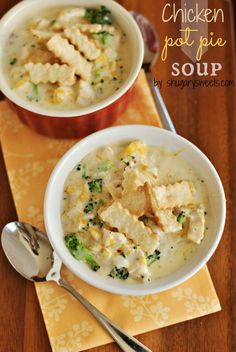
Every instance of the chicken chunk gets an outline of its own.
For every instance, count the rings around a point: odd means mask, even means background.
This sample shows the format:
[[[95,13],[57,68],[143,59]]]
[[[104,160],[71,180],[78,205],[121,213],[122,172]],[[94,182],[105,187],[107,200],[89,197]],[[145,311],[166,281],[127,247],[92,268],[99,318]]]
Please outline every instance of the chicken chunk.
[[[84,80],[80,80],[78,84],[78,93],[77,102],[81,107],[85,107],[91,105],[95,98],[95,93],[90,84],[90,83]]]
[[[197,243],[198,244],[200,243],[204,236],[205,219],[204,214],[204,210],[200,208],[196,208],[198,209],[193,209],[189,211],[188,215],[189,221],[189,225],[187,233],[187,238],[193,242]]]

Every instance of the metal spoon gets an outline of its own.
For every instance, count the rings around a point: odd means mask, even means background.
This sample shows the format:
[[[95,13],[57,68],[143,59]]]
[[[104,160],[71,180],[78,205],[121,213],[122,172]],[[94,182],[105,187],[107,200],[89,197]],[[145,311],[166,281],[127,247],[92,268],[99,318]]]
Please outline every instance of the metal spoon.
[[[29,224],[21,222],[10,222],[3,228],[1,240],[3,249],[7,258],[17,272],[30,281],[54,281],[60,286],[64,288],[72,294],[101,324],[113,338],[123,351],[128,352],[153,352],[146,347],[137,340],[128,334],[109,319],[83,297],[67,282],[60,276],[60,271],[62,263],[53,250],[45,234],[35,227]]]
[[[142,67],[145,70],[148,81],[151,88],[152,93],[162,124],[164,128],[175,133],[176,131],[172,121],[158,87],[154,86],[154,80],[152,75],[151,70],[154,65],[155,64],[159,54],[159,43],[157,35],[152,25],[149,21],[144,15],[131,11],[131,13],[138,25],[141,31],[143,37],[144,43],[144,59]]]

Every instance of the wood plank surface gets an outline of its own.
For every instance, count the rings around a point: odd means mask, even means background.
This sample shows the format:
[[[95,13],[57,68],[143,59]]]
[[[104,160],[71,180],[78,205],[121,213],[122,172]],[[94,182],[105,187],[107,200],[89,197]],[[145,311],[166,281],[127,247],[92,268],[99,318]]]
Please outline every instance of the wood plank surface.
[[[162,352],[172,351],[177,352],[218,352],[236,352],[236,212],[236,127],[235,104],[235,89],[231,87],[193,88],[180,89],[167,86],[166,81],[171,78],[171,67],[174,62],[185,63],[191,61],[177,48],[172,48],[169,53],[167,61],[163,63],[159,58],[153,70],[156,79],[163,80],[163,86],[161,91],[178,133],[197,145],[209,158],[215,166],[223,182],[227,199],[227,220],[222,240],[213,257],[209,262],[209,269],[222,306],[222,311],[218,313],[144,334],[137,337],[153,351]],[[0,352],[47,352],[51,351],[47,335],[33,285],[22,278],[11,268],[0,248],[0,270],[1,274],[0,297]],[[204,56],[203,62],[220,62],[223,66],[219,79],[235,79],[233,36],[233,11],[230,12],[230,2],[221,0],[211,0],[209,6],[223,8],[225,15],[225,23],[209,23],[209,29],[217,35],[227,39],[227,45],[222,48],[210,48]],[[119,2],[128,9],[140,12],[147,16],[154,24],[162,47],[165,35],[176,37],[180,28],[180,23],[162,22],[161,17],[162,10],[167,0],[123,0]],[[1,192],[0,209],[0,229],[6,223],[16,219],[16,215],[4,165],[2,154],[0,154],[0,188]],[[4,14],[17,0],[2,0],[0,4],[0,17]],[[88,351],[98,352],[119,351],[115,343]],[[181,1],[175,1],[179,6]],[[199,78],[194,74],[193,79]]]

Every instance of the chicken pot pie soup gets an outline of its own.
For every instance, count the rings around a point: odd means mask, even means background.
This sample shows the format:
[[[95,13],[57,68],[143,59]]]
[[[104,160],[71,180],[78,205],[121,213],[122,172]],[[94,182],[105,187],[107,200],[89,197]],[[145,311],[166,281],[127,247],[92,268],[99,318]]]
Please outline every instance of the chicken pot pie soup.
[[[83,158],[70,173],[65,183],[63,196],[61,217],[65,238],[65,244],[70,252],[75,258],[84,262],[93,270],[113,280],[123,280],[130,283],[149,282],[154,279],[163,277],[179,269],[193,254],[196,248],[201,242],[208,229],[208,199],[206,187],[204,181],[178,153],[171,153],[167,150],[145,144],[141,141],[134,141],[128,144],[120,144],[102,147]]]
[[[5,69],[7,73],[11,89],[15,90],[20,97],[38,105],[54,109],[83,108],[94,104],[112,95],[122,84],[127,78],[129,71],[129,60],[127,59],[128,45],[126,36],[115,22],[109,9],[104,6],[100,8],[87,9],[74,7],[45,10],[15,30],[10,36],[5,49]]]

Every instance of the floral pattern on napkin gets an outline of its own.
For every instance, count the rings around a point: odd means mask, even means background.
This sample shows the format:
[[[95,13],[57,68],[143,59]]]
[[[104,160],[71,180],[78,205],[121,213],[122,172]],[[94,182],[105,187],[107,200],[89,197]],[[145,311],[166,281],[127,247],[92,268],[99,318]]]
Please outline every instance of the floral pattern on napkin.
[[[131,334],[135,335],[169,325],[215,312],[220,310],[220,304],[206,266],[188,281],[178,287],[159,294],[141,297],[133,297],[113,295],[89,286],[63,267],[62,272],[63,277],[67,280],[94,305]],[[21,123],[16,116],[8,107],[7,102],[1,102],[0,107],[0,124],[1,142],[9,179],[19,220],[31,223],[43,230],[43,198],[48,179],[53,168],[58,160],[76,141],[72,140],[55,140],[37,134]],[[76,352],[111,342],[112,340],[91,315],[70,295],[63,289],[59,287],[54,283],[36,283],[36,290],[53,352]],[[160,123],[143,70],[139,76],[135,89],[134,96],[127,109],[118,119],[116,124],[147,124],[161,127]]]

